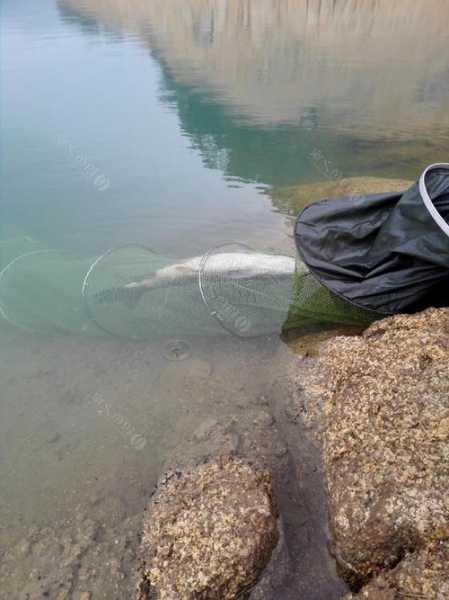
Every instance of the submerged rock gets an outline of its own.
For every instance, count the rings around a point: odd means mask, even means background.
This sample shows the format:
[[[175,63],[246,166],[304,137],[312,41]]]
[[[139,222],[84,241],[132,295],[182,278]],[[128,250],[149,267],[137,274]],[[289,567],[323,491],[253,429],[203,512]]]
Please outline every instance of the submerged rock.
[[[378,577],[358,594],[345,596],[344,600],[403,600],[403,598],[433,600],[447,600],[449,596],[449,541],[434,544],[419,552],[408,556],[394,569]]]
[[[368,177],[354,177],[350,178],[332,178],[321,182],[278,188],[273,191],[273,201],[280,209],[296,215],[300,210],[310,203],[326,198],[332,197],[349,196],[390,192],[402,192],[409,188],[414,182],[407,180],[386,178]]]
[[[271,474],[234,457],[220,457],[181,473],[175,473],[161,483],[158,490],[149,507],[145,519],[142,546],[142,574],[137,596],[138,600],[175,600],[179,599],[230,600],[245,598],[267,564],[278,541],[277,512],[273,498]]]
[[[360,338],[338,338],[329,344],[321,359],[321,365],[328,375],[324,414],[324,461],[328,486],[330,518],[337,558],[347,579],[360,582],[384,569],[393,568],[407,553],[429,547],[437,550],[425,550],[407,559],[391,577],[405,576],[409,571],[419,575],[419,566],[423,561],[432,569],[433,555],[437,565],[440,555],[448,570],[446,546],[438,546],[439,541],[449,538],[449,309],[431,309],[418,315],[390,317],[369,327]],[[391,595],[359,596],[369,598],[397,598]],[[423,570],[420,586],[426,586],[427,571]],[[441,596],[423,595],[427,598],[436,598]],[[378,581],[372,589],[380,589]],[[435,582],[442,580],[437,573]]]

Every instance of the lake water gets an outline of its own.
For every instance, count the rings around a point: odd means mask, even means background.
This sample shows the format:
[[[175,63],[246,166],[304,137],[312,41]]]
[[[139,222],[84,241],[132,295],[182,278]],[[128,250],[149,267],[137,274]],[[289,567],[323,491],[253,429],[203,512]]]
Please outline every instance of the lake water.
[[[0,328],[0,518],[0,598],[80,598],[84,590],[96,598],[129,598],[142,511],[170,453],[208,417],[221,418],[259,408],[278,379],[295,358],[277,334],[244,341],[229,334],[216,323],[212,335],[177,336],[176,327],[155,339],[136,341],[107,336],[87,325],[74,308],[76,327],[64,329],[60,322],[68,284],[76,299],[81,293],[80,269],[110,248],[130,243],[145,245],[163,257],[187,258],[237,239],[257,250],[294,255],[290,212],[294,209],[277,194],[283,187],[362,176],[415,179],[426,164],[449,159],[449,7],[445,0],[362,3],[356,0],[48,0],[1,0],[1,164],[0,263],[3,268],[20,253],[52,249],[63,258],[45,271],[45,254],[28,262],[22,301],[30,310],[28,325],[36,318],[43,285],[52,296],[48,335],[25,332],[22,319],[3,319]],[[308,600],[338,598],[342,590],[329,565],[323,588],[309,592]],[[7,298],[12,269],[0,281],[0,302]],[[294,582],[284,596],[294,592]]]

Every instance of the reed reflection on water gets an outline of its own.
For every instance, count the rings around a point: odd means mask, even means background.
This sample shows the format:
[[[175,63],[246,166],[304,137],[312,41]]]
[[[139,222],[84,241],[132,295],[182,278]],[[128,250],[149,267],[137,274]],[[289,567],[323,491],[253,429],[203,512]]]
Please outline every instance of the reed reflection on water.
[[[293,0],[170,0],[59,0],[62,6],[89,16],[110,27],[138,34],[157,55],[178,82],[213,91],[221,102],[232,109],[235,115],[263,126],[303,123],[372,139],[412,140],[418,135],[428,138],[447,136],[449,125],[449,77],[447,20],[449,16],[449,5],[443,0],[430,0],[425,3],[410,0],[394,3],[384,0],[365,2],[358,0],[328,0],[301,2]]]

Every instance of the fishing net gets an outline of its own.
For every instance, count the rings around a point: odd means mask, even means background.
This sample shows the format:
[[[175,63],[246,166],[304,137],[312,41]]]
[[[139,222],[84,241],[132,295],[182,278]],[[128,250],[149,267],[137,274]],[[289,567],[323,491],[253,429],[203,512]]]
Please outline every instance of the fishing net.
[[[449,163],[437,163],[426,168],[416,183],[403,192],[388,193],[325,199],[307,206],[296,219],[295,236],[298,252],[318,281],[344,301],[365,310],[371,310],[382,316],[421,310],[430,306],[448,305],[447,292],[449,281]]]
[[[157,274],[179,262],[172,258],[162,257],[147,247],[130,245],[111,250],[96,260],[91,266],[85,278],[82,293],[84,306],[90,319],[101,330],[117,336],[140,340],[165,337],[214,334],[221,331],[219,325],[208,317],[199,290],[197,273],[187,278],[182,271],[167,280],[163,280],[149,289],[139,286],[142,281],[157,281]]]
[[[228,243],[216,247],[204,254],[199,265],[199,286],[202,299],[210,315],[226,330],[239,337],[249,337],[272,334],[281,330],[287,316],[292,295],[295,269],[295,259],[291,257],[257,253],[245,244],[237,243]]]
[[[134,340],[141,340],[198,335],[216,335],[225,332],[244,338],[274,334],[287,329],[307,330],[335,325],[363,326],[373,320],[373,314],[355,308],[334,296],[316,280],[303,263],[293,257],[256,252],[244,244],[237,243],[223,244],[196,258],[180,260],[161,256],[146,246],[130,245],[112,249],[95,259],[79,257],[49,249],[29,238],[19,238],[0,243],[1,256],[0,287],[0,314],[9,324],[30,332],[43,334],[76,333],[87,335],[108,334]]]
[[[164,257],[144,246],[130,245],[112,249],[95,259],[72,256],[52,250],[25,236],[0,242],[0,315],[11,325],[37,333],[75,332],[87,335],[109,334],[135,340],[180,336],[221,334],[225,332],[244,338],[273,334],[293,329],[300,332],[339,326],[362,328],[384,315],[419,310],[428,306],[447,305],[446,291],[449,279],[449,164],[440,163],[427,167],[416,184],[403,193],[390,193],[323,200],[308,206],[298,217],[294,231],[299,258],[256,251],[241,243],[226,243],[209,250],[202,256],[186,259]]]
[[[289,307],[287,317],[283,325],[283,331],[294,329],[304,331],[313,331],[341,326],[350,328],[363,329],[380,317],[373,311],[361,309],[345,301],[331,292],[319,282],[317,278],[309,271],[305,264],[298,259],[297,262],[298,268],[295,275],[292,298]]]
[[[34,333],[76,333],[87,332],[93,329],[85,315],[81,302],[80,291],[84,275],[89,265],[89,260],[81,259],[56,251],[47,249],[42,245],[27,238],[0,243],[2,267],[0,274],[0,313],[5,322],[23,330]]]
[[[376,317],[372,312],[360,310],[341,300],[319,283],[302,261],[297,258],[275,255],[260,255],[244,244],[235,243],[216,247],[204,255],[199,270],[199,284],[203,299],[211,315],[228,331],[240,337],[249,337],[296,329],[301,332],[343,325],[354,327],[362,327],[372,322]],[[226,270],[219,268],[225,255]],[[251,258],[254,262],[251,269]]]

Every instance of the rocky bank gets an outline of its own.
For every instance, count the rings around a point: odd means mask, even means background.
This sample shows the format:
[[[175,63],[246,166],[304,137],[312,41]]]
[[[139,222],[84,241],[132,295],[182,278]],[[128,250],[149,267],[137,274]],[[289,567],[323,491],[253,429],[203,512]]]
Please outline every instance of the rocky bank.
[[[389,317],[370,326],[361,336],[339,336],[323,343],[317,357],[301,356],[295,364],[291,398],[284,410],[297,441],[270,415],[269,408],[249,412],[244,423],[230,417],[226,423],[208,420],[172,454],[168,479],[163,479],[146,513],[142,549],[143,565],[138,600],[182,598],[224,599],[245,598],[310,600],[311,587],[301,587],[300,578],[307,579],[307,562],[291,562],[285,536],[299,521],[297,512],[285,529],[284,501],[279,521],[274,498],[290,478],[278,474],[295,473],[299,484],[288,491],[307,509],[300,514],[312,523],[325,500],[311,488],[306,466],[310,461],[303,438],[310,435],[321,450],[323,475],[327,489],[327,506],[334,557],[342,577],[357,591],[346,596],[334,586],[325,598],[380,600],[399,600],[404,598],[447,599],[449,591],[449,309],[431,309],[417,315]],[[281,595],[286,588],[273,586],[273,576],[279,568],[285,581],[296,568],[295,595]],[[311,534],[318,536],[319,523],[317,527],[296,530],[295,544],[306,548]],[[326,563],[322,549],[326,537],[321,533],[319,552],[311,553],[310,572]]]
[[[322,417],[323,458],[328,490],[329,513],[335,554],[344,578],[358,586],[381,572],[381,576],[361,592],[360,598],[389,599],[407,597],[442,599],[448,597],[449,569],[447,545],[449,537],[449,309],[431,309],[418,315],[393,317],[375,323],[360,337],[340,337],[328,343],[318,362],[322,385],[320,392],[324,401]]]
[[[287,435],[283,418],[264,397],[259,397],[254,408],[247,407],[243,412],[216,419],[208,417],[189,435],[180,436],[178,446],[172,450],[163,467],[166,475],[162,477],[145,513],[138,598],[205,598],[248,598],[252,600],[295,600],[299,598],[336,600],[342,596],[347,588],[339,580],[327,549],[328,535],[326,524],[324,487],[320,473],[316,469],[318,455],[304,436],[298,435],[299,425],[292,423]],[[273,380],[273,394],[285,400],[286,394],[279,377]],[[280,356],[272,360],[284,363],[286,349]],[[291,444],[290,437],[296,440],[296,448]],[[163,560],[167,547],[170,555]]]
[[[381,574],[370,583],[358,594],[346,596],[344,600],[402,600],[406,598],[410,599],[443,600],[449,598],[449,579],[448,575],[449,555],[449,542],[445,540],[431,544],[422,550],[407,556],[393,569]]]

